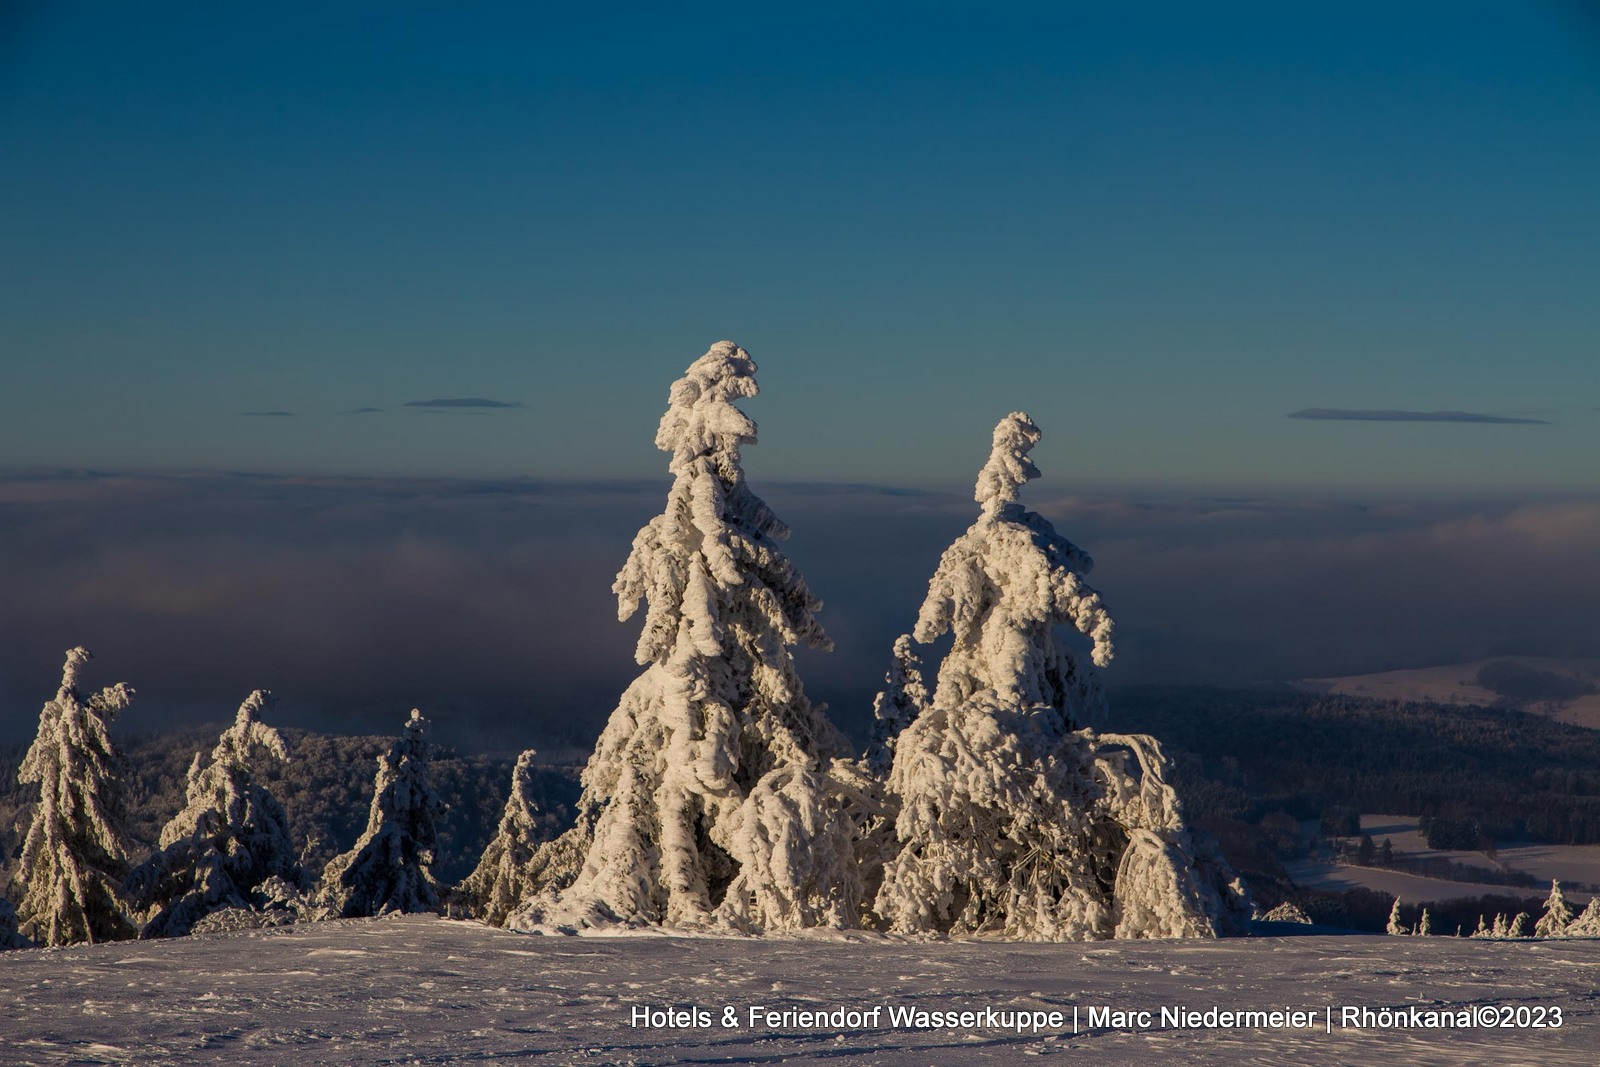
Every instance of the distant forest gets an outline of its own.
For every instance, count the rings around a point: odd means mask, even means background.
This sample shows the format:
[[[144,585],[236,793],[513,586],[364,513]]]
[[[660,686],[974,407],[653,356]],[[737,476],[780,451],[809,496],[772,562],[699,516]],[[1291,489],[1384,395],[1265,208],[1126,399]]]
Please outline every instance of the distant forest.
[[[1333,809],[1476,821],[1494,841],[1524,840],[1564,844],[1600,844],[1600,733],[1521,710],[1389,701],[1307,694],[1280,689],[1230,690],[1193,687],[1137,687],[1112,694],[1110,724],[1117,729],[1148,732],[1158,738],[1177,765],[1179,790],[1192,821],[1234,820],[1254,824],[1280,810],[1300,819],[1322,819]]]

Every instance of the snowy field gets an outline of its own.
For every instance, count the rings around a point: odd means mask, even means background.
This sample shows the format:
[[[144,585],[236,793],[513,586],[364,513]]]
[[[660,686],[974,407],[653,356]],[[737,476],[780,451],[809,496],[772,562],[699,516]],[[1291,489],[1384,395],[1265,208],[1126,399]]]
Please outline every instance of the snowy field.
[[[558,1064],[846,1063],[908,1065],[1015,1062],[1027,1054],[1106,1064],[1344,1064],[1348,1063],[1590,1065],[1600,1054],[1600,941],[1502,942],[1372,937],[1265,937],[1218,942],[1089,944],[906,943],[867,937],[769,941],[663,937],[541,937],[416,916],[317,924],[238,934],[0,954],[0,1062],[7,1064],[461,1064],[504,1061]],[[879,1005],[921,1009],[1061,1012],[1064,1026],[1021,1035],[1000,1027],[921,1029],[888,1024],[839,1030],[784,1023],[749,1025],[749,1009],[868,1009]],[[1561,1008],[1563,1026],[1545,1029],[1355,1029],[1339,1025],[1344,1008]],[[1209,1029],[1162,1025],[1162,1007],[1306,1010],[1313,1024],[1303,1029]],[[685,1029],[631,1028],[632,1009],[698,1009],[706,1009],[712,1025]],[[1088,1022],[1090,1006],[1156,1013],[1149,1028]],[[723,1008],[732,1008],[739,1025],[723,1028]]]

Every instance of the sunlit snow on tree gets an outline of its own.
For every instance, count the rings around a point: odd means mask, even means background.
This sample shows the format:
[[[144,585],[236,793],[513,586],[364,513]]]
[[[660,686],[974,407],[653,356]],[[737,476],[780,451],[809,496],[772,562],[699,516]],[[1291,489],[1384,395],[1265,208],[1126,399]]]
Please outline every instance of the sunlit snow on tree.
[[[839,779],[855,772],[833,766],[847,751],[842,738],[804,694],[792,657],[792,646],[831,647],[815,615],[820,605],[778,546],[789,530],[745,484],[739,448],[756,441],[756,426],[734,403],[757,393],[756,366],[744,350],[725,340],[714,345],[673,386],[656,438],[674,476],[664,511],[641,529],[614,586],[623,620],[646,608],[635,659],[647,669],[622,695],[585,770],[578,826],[542,851],[541,891],[513,925],[655,923],[679,927],[722,925],[751,931],[856,924],[861,898],[850,822],[842,812]]]
[[[19,782],[39,785],[39,794],[15,874],[22,932],[39,944],[51,946],[134,937],[135,929],[120,898],[119,887],[130,859],[126,833],[125,766],[108,734],[116,714],[130,703],[134,691],[123,683],[106,688],[84,700],[78,689],[78,673],[92,655],[81,646],[67,651],[59,692],[42,710],[37,736],[20,766]]]
[[[1027,455],[1041,435],[1028,415],[1013,412],[996,427],[991,454],[977,481],[978,521],[943,553],[913,634],[922,643],[953,634],[930,704],[894,739],[887,787],[894,837],[874,906],[881,922],[895,932],[969,934],[1060,940],[1124,937],[1203,937],[1234,930],[1242,921],[1237,883],[1218,861],[1197,864],[1159,744],[1144,735],[1097,735],[1083,726],[1099,717],[1103,698],[1090,668],[1056,631],[1069,626],[1087,637],[1094,665],[1111,661],[1113,624],[1097,592],[1084,581],[1093,561],[1017,500],[1018,490],[1039,472]],[[892,692],[906,669],[898,665],[879,704],[879,719],[902,717],[914,702]],[[897,664],[908,661],[897,643]]]

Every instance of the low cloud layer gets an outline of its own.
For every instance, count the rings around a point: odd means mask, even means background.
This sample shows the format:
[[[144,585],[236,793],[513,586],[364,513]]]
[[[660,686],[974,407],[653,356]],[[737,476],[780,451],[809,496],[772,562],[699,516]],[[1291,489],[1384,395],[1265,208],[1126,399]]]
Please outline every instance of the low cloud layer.
[[[284,410],[271,410],[269,411],[250,411],[242,412],[241,415],[252,417],[268,417],[272,418],[287,417],[295,417],[297,413]]]
[[[484,481],[281,478],[200,474],[168,477],[74,475],[0,477],[0,740],[31,734],[40,705],[53,693],[62,651],[82,642],[96,651],[95,683],[127,680],[141,691],[125,728],[145,732],[187,722],[220,721],[257,685],[277,691],[279,721],[334,731],[395,729],[413,704],[431,715],[448,741],[480,746],[587,745],[632,676],[637,620],[619,624],[610,585],[638,527],[659,510],[666,483],[578,486]],[[1118,621],[1119,652],[1106,681],[1235,683],[1444,663],[1510,652],[1600,657],[1600,499],[1429,502],[1318,497],[1209,497],[1145,494],[1049,495],[1047,482],[1031,485],[1026,499],[1098,560],[1092,576]],[[805,686],[847,730],[864,726],[895,635],[909,629],[942,549],[975,519],[976,505],[964,494],[755,484],[795,532],[787,549],[818,595],[836,652],[801,654]]]
[[[1378,410],[1323,408],[1308,408],[1288,414],[1288,418],[1314,420],[1393,422],[1442,422],[1451,423],[1549,425],[1547,420],[1456,411],[1434,411]]]

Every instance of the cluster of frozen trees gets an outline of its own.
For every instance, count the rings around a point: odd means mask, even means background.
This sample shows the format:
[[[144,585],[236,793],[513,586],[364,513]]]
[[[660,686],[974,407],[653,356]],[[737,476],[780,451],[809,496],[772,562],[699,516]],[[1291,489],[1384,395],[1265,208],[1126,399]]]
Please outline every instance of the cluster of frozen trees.
[[[1241,883],[1186,827],[1161,746],[1150,736],[1096,732],[1103,701],[1094,671],[1112,660],[1113,619],[1086,580],[1092,559],[1019,501],[1021,487],[1040,474],[1028,456],[1041,434],[1022,412],[1001,419],[977,483],[978,519],[940,559],[912,632],[896,641],[871,748],[859,758],[804,691],[793,659],[796,645],[829,648],[814,596],[780,547],[789,530],[745,482],[740,448],[756,441],[756,426],[735,403],[757,393],[755,362],[736,344],[719,341],[674,384],[656,438],[673,478],[664,510],[640,530],[614,588],[623,621],[644,610],[636,657],[643,671],[622,695],[585,770],[577,824],[557,838],[543,841],[529,787],[532,752],[519,761],[498,833],[456,897],[488,921],[520,928],[639,924],[761,932],[820,927],[1057,940],[1215,936],[1239,930],[1248,912]],[[76,675],[88,653],[75,649],[22,772],[41,792],[21,864],[20,932],[42,943],[183,934],[221,915],[289,910],[329,917],[439,908],[444,895],[430,872],[438,803],[428,784],[424,721],[417,713],[379,765],[366,833],[313,883],[294,853],[282,807],[254,778],[259,761],[289,759],[282,736],[259,720],[268,694],[253,692],[207,761],[197,754],[188,776],[187,805],[162,831],[159,851],[135,864],[120,822],[119,771],[106,726],[133,694],[122,685],[82,699]],[[916,650],[948,636],[950,648],[927,674]]]
[[[1530,926],[1530,916],[1524,912],[1512,917],[1498,913],[1490,923],[1480,916],[1478,928],[1471,936],[1478,938],[1520,938],[1530,936],[1544,938],[1600,937],[1600,896],[1592,898],[1581,914],[1575,915],[1567,901],[1558,881],[1552,881],[1551,888],[1542,916]]]
[[[871,749],[858,759],[803,690],[793,660],[796,645],[828,648],[814,597],[779,547],[789,531],[745,483],[740,452],[757,430],[735,401],[756,394],[755,365],[743,348],[720,341],[673,385],[656,440],[674,477],[664,511],[642,529],[614,586],[622,620],[645,608],[636,657],[644,671],[622,696],[584,772],[577,825],[555,840],[533,846],[515,786],[500,836],[467,886],[482,916],[519,929],[637,924],[752,931],[868,927],[909,934],[964,934],[1060,940],[1123,937],[1205,937],[1237,931],[1247,915],[1242,887],[1213,851],[1198,847],[1183,821],[1160,744],[1145,735],[1099,734],[1091,726],[1103,702],[1093,670],[1062,635],[1068,629],[1086,636],[1094,667],[1111,661],[1113,623],[1098,594],[1084,581],[1092,560],[1018,500],[1020,488],[1039,473],[1028,457],[1040,431],[1024,413],[1002,419],[977,484],[978,520],[941,559],[913,632],[897,641]],[[913,646],[952,638],[930,688]]]
[[[77,647],[68,652],[59,693],[43,707],[37,736],[24,759],[19,778],[40,789],[15,877],[15,906],[0,898],[0,948],[184,935],[196,929],[264,925],[303,916],[346,916],[435,909],[438,896],[429,872],[439,804],[428,783],[424,721],[415,710],[404,734],[380,760],[368,828],[354,850],[333,860],[319,880],[302,869],[283,807],[256,778],[263,761],[290,758],[283,737],[258,717],[271,703],[266,690],[251,692],[207,759],[197,752],[187,774],[186,805],[163,828],[156,851],[135,864],[127,828],[127,770],[108,733],[116,713],[130,704],[134,691],[121,683],[84,698],[78,679],[91,654]]]

